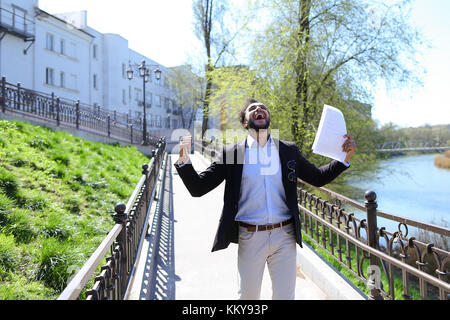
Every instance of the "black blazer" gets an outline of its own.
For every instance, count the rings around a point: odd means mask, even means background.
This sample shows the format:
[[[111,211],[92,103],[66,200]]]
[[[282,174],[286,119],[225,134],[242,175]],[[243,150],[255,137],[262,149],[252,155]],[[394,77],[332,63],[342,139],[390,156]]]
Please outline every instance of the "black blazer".
[[[194,197],[200,197],[217,187],[225,179],[224,204],[212,251],[216,251],[227,248],[230,242],[238,243],[239,226],[235,218],[238,210],[242,173],[245,154],[246,139],[239,143],[224,146],[223,151],[207,169],[199,174],[194,169],[191,163],[180,167],[175,163],[176,170],[190,193]],[[282,180],[285,191],[287,205],[295,221],[295,237],[298,244],[302,247],[301,226],[297,198],[297,183],[288,179],[289,170],[287,164],[291,160],[295,160],[295,169],[297,177],[315,186],[322,186],[332,181],[348,167],[338,161],[334,160],[328,164],[318,168],[303,157],[295,143],[274,139],[275,144],[278,147],[282,172]]]

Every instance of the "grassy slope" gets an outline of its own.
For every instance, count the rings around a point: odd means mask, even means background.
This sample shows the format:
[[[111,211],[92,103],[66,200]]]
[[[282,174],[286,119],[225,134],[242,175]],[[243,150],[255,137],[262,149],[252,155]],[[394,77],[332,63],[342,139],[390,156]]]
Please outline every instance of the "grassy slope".
[[[114,205],[119,202],[126,202],[141,174],[141,165],[150,161],[135,148],[107,145],[83,140],[64,132],[58,132],[20,122],[0,121],[0,299],[55,299],[65,286],[69,277],[83,264],[113,226]]]

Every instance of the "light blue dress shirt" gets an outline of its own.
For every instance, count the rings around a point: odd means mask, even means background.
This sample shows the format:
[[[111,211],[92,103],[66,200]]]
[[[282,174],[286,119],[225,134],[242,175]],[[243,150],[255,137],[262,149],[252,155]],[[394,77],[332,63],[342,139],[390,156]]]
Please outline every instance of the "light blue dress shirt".
[[[240,197],[238,207],[238,211],[235,220],[256,225],[264,225],[278,223],[287,220],[292,217],[286,204],[285,190],[282,181],[281,166],[278,149],[274,142],[270,136],[264,147],[261,147],[254,138],[249,135],[246,142],[245,159],[242,175]]]

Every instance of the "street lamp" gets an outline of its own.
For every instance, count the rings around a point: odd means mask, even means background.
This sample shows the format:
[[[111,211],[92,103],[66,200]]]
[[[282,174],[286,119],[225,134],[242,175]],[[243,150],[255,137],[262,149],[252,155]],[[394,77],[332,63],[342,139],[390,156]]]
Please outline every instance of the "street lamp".
[[[137,66],[138,65],[133,65],[138,67],[139,72],[139,76],[143,79],[143,112],[143,136],[142,145],[148,145],[147,134],[147,130],[146,107],[146,103],[145,84],[149,81],[150,77],[150,71],[149,67],[157,67],[154,71],[155,77],[157,80],[161,80],[161,75],[162,73],[158,65],[151,65],[147,66],[145,59],[143,59],[141,65]],[[127,78],[132,81],[133,78],[133,71],[132,66],[130,63],[127,72]]]

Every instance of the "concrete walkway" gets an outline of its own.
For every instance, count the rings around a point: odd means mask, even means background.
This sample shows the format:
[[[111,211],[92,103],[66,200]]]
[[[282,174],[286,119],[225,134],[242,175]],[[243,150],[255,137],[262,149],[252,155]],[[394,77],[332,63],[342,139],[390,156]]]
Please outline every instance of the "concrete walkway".
[[[201,198],[193,198],[188,192],[173,166],[178,156],[170,154],[168,158],[169,163],[165,178],[164,195],[158,195],[162,214],[160,222],[161,230],[161,244],[153,249],[152,240],[154,236],[156,217],[143,246],[140,261],[137,267],[129,299],[133,300],[146,299],[193,300],[237,300],[238,283],[237,264],[237,245],[232,243],[227,249],[212,253],[211,249],[221,213],[223,202],[224,183]],[[296,300],[319,300],[330,299],[326,294],[298,269],[297,277]],[[261,299],[271,299],[271,281],[266,267],[264,275],[261,295]],[[196,154],[190,156],[196,171],[203,171],[208,165],[208,161],[200,155]],[[155,266],[150,267],[153,258]]]

